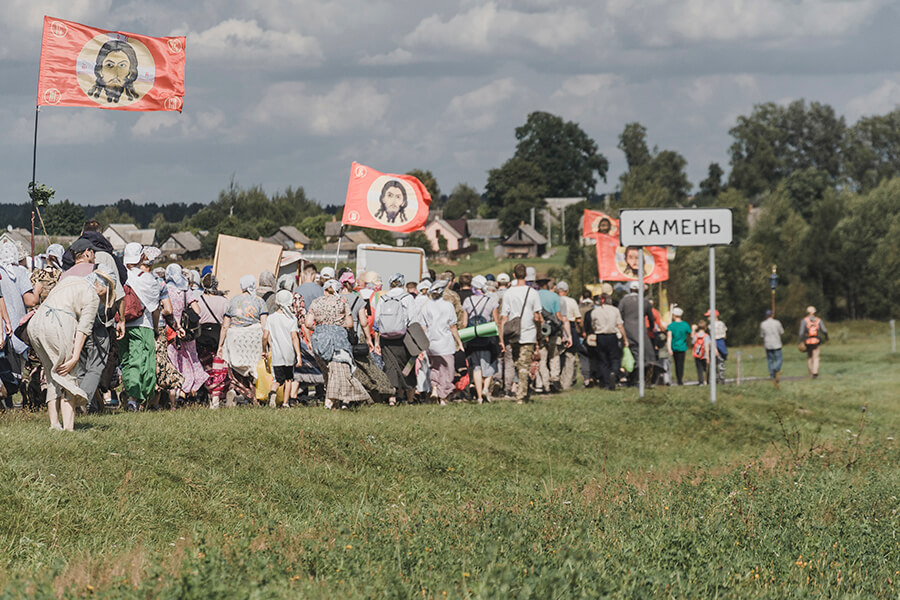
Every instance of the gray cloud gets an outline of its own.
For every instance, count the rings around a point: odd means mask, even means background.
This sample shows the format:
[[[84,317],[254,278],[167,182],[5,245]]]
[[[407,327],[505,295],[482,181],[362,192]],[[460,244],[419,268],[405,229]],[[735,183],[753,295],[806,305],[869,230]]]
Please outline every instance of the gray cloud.
[[[757,102],[803,98],[829,103],[850,119],[891,110],[900,100],[900,74],[894,62],[900,48],[898,7],[887,0],[783,2],[779,0],[570,0],[462,0],[455,4],[426,0],[418,3],[368,2],[361,0],[272,0],[183,3],[172,0],[9,0],[0,6],[0,67],[4,83],[0,101],[0,201],[25,201],[25,186],[31,175],[31,143],[42,15],[47,14],[100,27],[155,35],[188,34],[185,113],[134,113],[74,108],[42,109],[37,178],[57,188],[59,197],[79,202],[111,202],[126,196],[138,201],[210,201],[233,175],[242,185],[261,184],[270,191],[301,185],[321,203],[342,203],[351,160],[385,171],[431,169],[446,192],[462,181],[482,188],[488,170],[498,166],[515,150],[514,130],[533,110],[546,110],[580,123],[611,161],[610,181],[599,190],[612,190],[625,163],[616,140],[626,122],[638,120],[648,128],[649,143],[685,154],[692,183],[701,181],[711,160],[727,167],[728,129]]]

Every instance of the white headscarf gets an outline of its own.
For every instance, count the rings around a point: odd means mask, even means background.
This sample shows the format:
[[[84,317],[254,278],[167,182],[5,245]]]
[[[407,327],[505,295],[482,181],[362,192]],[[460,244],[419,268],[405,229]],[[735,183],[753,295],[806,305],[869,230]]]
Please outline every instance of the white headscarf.
[[[187,291],[189,286],[181,266],[173,263],[168,266],[165,270],[165,278],[166,282],[172,284],[178,291]]]
[[[243,292],[247,292],[251,294],[255,293],[257,286],[257,281],[255,276],[249,274],[241,277],[240,280],[240,287]]]
[[[275,296],[275,300],[278,307],[282,309],[286,313],[290,313],[293,300],[293,293],[287,290],[282,289],[277,292]]]
[[[17,277],[16,269],[14,267],[18,265],[19,260],[18,255],[18,247],[13,243],[8,241],[0,245],[0,264],[5,270],[10,278],[15,281]]]
[[[334,293],[338,293],[340,291],[341,287],[340,283],[334,279],[328,279],[323,285],[323,289],[326,290],[331,289]]]

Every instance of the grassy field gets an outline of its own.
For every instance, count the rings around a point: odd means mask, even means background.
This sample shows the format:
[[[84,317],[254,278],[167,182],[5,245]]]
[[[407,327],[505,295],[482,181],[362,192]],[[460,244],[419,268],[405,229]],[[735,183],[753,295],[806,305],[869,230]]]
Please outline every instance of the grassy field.
[[[526,404],[372,407],[349,413],[310,409],[191,410],[78,418],[74,435],[48,431],[46,415],[0,414],[0,597],[201,598],[599,598],[814,598],[897,598],[900,588],[900,453],[895,440],[900,432],[900,357],[890,354],[884,324],[837,324],[824,351],[819,380],[787,381],[777,391],[767,382],[722,386],[717,406],[710,405],[706,388],[655,388],[641,401],[635,392],[575,391]],[[760,348],[742,348],[747,374],[765,372]],[[803,355],[786,347],[786,376],[805,373]]]

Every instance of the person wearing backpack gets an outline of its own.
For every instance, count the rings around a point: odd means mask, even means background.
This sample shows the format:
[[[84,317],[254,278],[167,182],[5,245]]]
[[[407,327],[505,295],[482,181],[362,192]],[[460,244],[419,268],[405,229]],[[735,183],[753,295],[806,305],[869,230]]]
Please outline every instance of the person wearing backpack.
[[[487,337],[479,337],[476,332],[476,337],[465,344],[465,350],[470,371],[474,384],[478,403],[490,402],[490,393],[492,377],[498,372],[497,358],[501,352],[505,351],[504,343],[495,336]],[[463,309],[467,312],[469,326],[476,326],[499,322],[499,304],[495,299],[484,292],[488,280],[483,276],[477,275],[471,281],[472,294],[463,301]]]
[[[706,322],[701,319],[697,324],[692,335],[692,356],[694,357],[698,378],[698,385],[705,385],[708,381],[708,366],[710,347],[711,346],[710,337],[706,330],[707,326]]]
[[[540,300],[536,291],[526,283],[527,271],[524,264],[517,264],[514,268],[515,284],[504,294],[500,319],[500,336],[511,349],[518,380],[515,396],[518,404],[524,403],[529,397],[530,369],[537,339],[537,330],[542,321]]]
[[[550,279],[540,279],[538,283],[538,294],[542,307],[542,314],[546,327],[542,328],[550,333],[541,337],[539,344],[541,360],[539,369],[540,381],[537,391],[543,391],[555,393],[559,392],[563,389],[560,382],[561,370],[561,346],[568,348],[572,346],[567,315],[562,312],[559,296],[556,292],[550,289]]]
[[[821,343],[828,340],[828,334],[823,321],[816,316],[816,309],[813,305],[806,308],[807,316],[802,319],[799,332],[799,339],[800,347],[806,351],[808,357],[807,362],[809,374],[813,378],[817,378],[819,369],[819,356]]]
[[[382,294],[375,308],[373,329],[375,334],[374,351],[382,357],[388,377],[395,390],[394,395],[389,400],[389,404],[395,405],[399,395],[411,402],[415,393],[416,379],[414,365],[410,365],[411,359],[416,358],[411,356],[404,342],[404,337],[410,322],[414,299],[405,289],[405,276],[396,272],[389,280],[390,290],[386,293]]]
[[[172,306],[174,320],[178,325],[174,336],[167,336],[172,338],[167,347],[167,358],[183,378],[179,396],[183,398],[193,396],[201,389],[209,377],[197,355],[196,340],[200,333],[199,301],[201,294],[192,290],[181,266],[177,264],[170,264],[166,269],[165,277],[168,296]]]

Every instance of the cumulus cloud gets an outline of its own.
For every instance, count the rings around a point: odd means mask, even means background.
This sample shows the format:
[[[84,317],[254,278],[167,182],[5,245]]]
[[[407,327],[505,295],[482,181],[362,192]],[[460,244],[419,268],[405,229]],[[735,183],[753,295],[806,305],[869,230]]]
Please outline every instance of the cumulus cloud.
[[[284,32],[263,28],[254,20],[229,19],[199,33],[189,33],[187,42],[191,55],[205,59],[228,59],[242,61],[252,61],[261,68],[283,69],[285,59],[301,59],[309,66],[318,65],[322,60],[323,52],[316,38],[293,31]]]
[[[532,47],[552,51],[574,46],[586,39],[591,33],[590,20],[582,9],[574,8],[565,8],[554,11],[534,12],[523,12],[498,6],[496,2],[487,2],[444,20],[436,14],[423,19],[404,40],[405,46],[459,51],[467,53],[483,54],[507,49],[511,45],[518,47]]]
[[[566,78],[550,96],[549,100],[550,110],[568,119],[573,119],[581,123],[603,130],[620,128],[627,120],[634,119],[635,96],[640,96],[639,92],[620,75],[611,73],[599,73],[595,74],[582,74]]]
[[[62,109],[41,111],[39,134],[39,146],[58,146],[103,143],[114,138],[117,126],[105,111],[92,109]],[[33,116],[16,119],[11,137],[18,142],[30,144],[33,139],[34,123]]]
[[[853,98],[847,104],[847,116],[852,122],[861,117],[885,114],[898,108],[900,104],[900,83],[896,80],[884,80],[879,86],[867,93]]]
[[[415,57],[413,53],[403,48],[398,48],[386,53],[363,57],[359,62],[362,66],[387,66],[406,65],[415,62]]]
[[[289,124],[299,127],[309,133],[322,136],[340,134],[359,130],[368,131],[379,126],[387,111],[390,100],[389,95],[381,93],[371,83],[356,81],[342,81],[325,94],[317,94],[309,91],[305,83],[285,82],[271,85],[265,91],[262,99],[252,113],[253,122],[283,127]]]
[[[182,114],[170,112],[154,112],[144,113],[131,128],[131,133],[133,137],[147,141],[157,138],[167,141],[175,139],[196,141],[210,137],[223,131],[225,123],[225,113],[216,107],[209,110]]]
[[[0,36],[0,59],[18,59],[33,56],[40,45],[40,32],[43,26],[43,17],[47,15],[71,21],[90,23],[109,12],[112,0],[49,0],[38,2],[31,0],[4,0],[0,5],[0,23],[6,24]]]
[[[445,124],[455,131],[481,131],[494,125],[497,119],[497,114],[516,92],[517,86],[512,78],[504,78],[493,82],[467,93],[453,97],[449,103],[445,115]]]
[[[853,31],[872,18],[876,11],[887,4],[889,0],[804,0],[788,2],[775,0],[609,0],[606,9],[608,16],[616,20],[621,27],[629,29],[640,41],[649,46],[666,46],[687,42],[749,40],[790,40],[795,38],[836,36]]]

